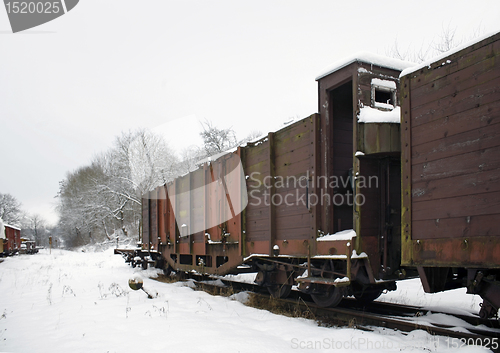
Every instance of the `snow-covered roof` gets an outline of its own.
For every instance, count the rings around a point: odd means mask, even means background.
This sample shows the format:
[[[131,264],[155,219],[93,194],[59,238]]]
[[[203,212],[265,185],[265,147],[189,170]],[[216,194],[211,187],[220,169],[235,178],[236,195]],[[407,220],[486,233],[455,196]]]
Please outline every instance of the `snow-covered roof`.
[[[400,77],[402,77],[419,70],[425,67],[430,67],[430,65],[434,63],[458,52],[466,48],[486,39],[495,35],[499,34],[500,32],[495,32],[493,33],[489,33],[481,36],[465,43],[456,47],[449,51],[443,53],[427,61],[423,62],[419,64],[405,69],[401,72]],[[444,65],[448,63],[444,62],[441,64]]]
[[[4,226],[7,227],[17,230],[21,231],[22,230],[18,227],[12,225],[6,224],[4,222]]]
[[[397,59],[388,57],[381,55],[368,52],[359,52],[353,55],[342,59],[330,65],[322,71],[322,73],[315,79],[318,80],[355,62],[362,62],[400,71],[415,65],[415,63],[404,61]]]

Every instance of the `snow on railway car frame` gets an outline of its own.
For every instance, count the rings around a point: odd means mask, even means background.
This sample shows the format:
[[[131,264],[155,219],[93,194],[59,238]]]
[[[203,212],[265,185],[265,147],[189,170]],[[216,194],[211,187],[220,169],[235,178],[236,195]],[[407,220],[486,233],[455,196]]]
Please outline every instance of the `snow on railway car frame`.
[[[499,123],[499,89],[491,83],[498,79],[499,33],[457,51],[415,71],[409,70],[401,75],[403,87],[399,86],[401,71],[415,65],[365,52],[337,63],[318,77],[319,112],[208,162],[198,169],[154,190],[143,198],[142,248],[128,254],[132,262],[152,263],[166,271],[195,271],[207,274],[223,275],[231,273],[258,271],[256,282],[268,288],[273,297],[286,297],[294,284],[300,290],[311,294],[315,302],[323,306],[335,306],[345,295],[353,295],[360,301],[372,301],[385,290],[395,290],[395,280],[420,276],[425,290],[431,292],[464,286],[485,299],[482,316],[493,316],[500,305],[499,281],[500,251],[499,211],[492,207],[499,202],[498,191],[488,198],[478,197],[500,180]],[[481,148],[491,162],[487,168],[470,172],[482,185],[480,190],[472,187],[465,202],[446,179],[441,186],[432,185],[439,177],[425,179],[428,154],[432,156],[435,169],[443,162],[451,175],[458,175],[461,164],[456,168],[447,158],[460,159],[473,136],[489,145]],[[422,217],[422,194],[444,222],[430,225],[430,218]],[[414,146],[416,137],[426,135],[419,123],[427,118],[429,133],[434,137]],[[455,210],[457,201],[470,203],[455,215],[447,215],[446,209]],[[462,112],[455,110],[455,96],[464,101]],[[427,108],[413,105],[420,100],[436,103]],[[480,120],[479,126],[467,130],[467,122]],[[238,175],[230,181],[225,178],[231,172]],[[462,179],[465,188],[475,181]],[[490,131],[475,131],[487,126]]]

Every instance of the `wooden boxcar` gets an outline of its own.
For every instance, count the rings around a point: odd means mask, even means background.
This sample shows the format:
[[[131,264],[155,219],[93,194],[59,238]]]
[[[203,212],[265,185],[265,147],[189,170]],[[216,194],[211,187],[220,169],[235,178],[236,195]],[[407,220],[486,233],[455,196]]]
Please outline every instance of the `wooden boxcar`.
[[[360,300],[373,300],[385,289],[395,289],[395,280],[420,276],[425,291],[434,292],[465,286],[469,292],[483,296],[482,317],[494,316],[500,306],[500,191],[500,176],[500,33],[430,63],[407,70],[412,64],[369,54],[361,54],[335,64],[318,77],[319,112],[232,152],[216,157],[198,169],[154,190],[143,198],[142,248],[129,254],[132,262],[152,263],[166,270],[189,271],[221,275],[246,271],[258,271],[256,281],[276,296],[285,297],[293,285],[310,294],[319,305],[336,305],[344,295],[353,295]]]
[[[497,312],[500,305],[500,84],[500,32],[428,65],[404,73],[401,79],[402,133],[402,212],[402,265],[417,266],[425,292],[437,292],[452,288],[467,286],[469,293],[479,294],[485,299],[481,311],[481,316],[487,317]]]
[[[411,64],[370,54],[362,54],[336,64],[319,77],[319,114],[314,114],[235,151],[218,157],[196,170],[150,192],[143,200],[143,215],[142,250],[134,254],[167,270],[194,271],[220,275],[244,271],[258,271],[256,282],[267,287],[274,296],[286,296],[294,283],[301,290],[311,293],[315,301],[322,305],[336,305],[345,294],[352,294],[361,300],[373,300],[385,289],[395,289],[395,280],[404,276],[405,272],[400,266],[400,137],[398,84],[400,71]]]
[[[21,243],[21,230],[14,226],[4,224],[5,230],[5,239],[3,239],[3,255],[7,256],[15,254],[19,251]]]

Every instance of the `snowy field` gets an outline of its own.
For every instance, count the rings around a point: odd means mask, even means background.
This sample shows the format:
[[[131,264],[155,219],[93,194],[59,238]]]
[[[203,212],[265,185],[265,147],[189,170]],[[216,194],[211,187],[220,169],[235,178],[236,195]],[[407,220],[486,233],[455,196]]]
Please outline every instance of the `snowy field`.
[[[43,251],[35,255],[22,255],[5,259],[0,265],[0,352],[186,352],[344,352],[488,352],[479,347],[450,348],[441,336],[440,340],[419,329],[408,334],[392,330],[376,329],[373,333],[347,328],[324,328],[310,320],[284,317],[246,306],[237,300],[245,297],[244,292],[229,298],[210,295],[189,287],[189,282],[161,283],[145,277],[155,276],[156,270],[133,269],[110,250],[98,253],[71,252],[62,250]],[[399,285],[400,290],[383,296],[381,300],[457,310],[461,312],[478,312],[480,299],[455,290],[451,296],[424,294],[418,281],[411,280]],[[144,287],[159,296],[149,300],[144,292],[129,290],[128,279],[138,274],[144,277]]]

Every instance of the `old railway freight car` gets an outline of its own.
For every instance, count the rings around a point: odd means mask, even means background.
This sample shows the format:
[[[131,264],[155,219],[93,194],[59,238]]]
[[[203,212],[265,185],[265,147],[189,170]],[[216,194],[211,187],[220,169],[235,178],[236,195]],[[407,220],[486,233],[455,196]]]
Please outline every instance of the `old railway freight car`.
[[[258,271],[256,281],[276,296],[285,297],[294,283],[300,290],[310,293],[317,303],[325,306],[337,304],[344,295],[353,295],[360,300],[373,300],[385,289],[395,289],[395,280],[420,275],[426,291],[432,292],[467,285],[469,292],[481,294],[485,299],[486,317],[498,310],[499,240],[498,182],[500,175],[499,120],[499,38],[498,34],[428,65],[403,73],[400,88],[399,73],[413,64],[369,54],[361,54],[336,64],[318,78],[319,112],[256,141],[204,164],[197,170],[153,191],[143,199],[143,221],[142,248],[131,257],[131,261],[153,262],[166,270],[189,271],[222,275],[235,272]]]
[[[468,292],[482,295],[484,301],[480,314],[485,317],[495,314],[500,306],[500,36],[499,33],[438,60],[431,64],[405,71],[401,78],[402,140],[403,210],[402,265],[417,266],[425,292],[433,292],[467,286]]]
[[[295,283],[299,289],[310,293],[316,302],[325,306],[337,304],[345,294],[352,294],[361,300],[373,300],[385,289],[395,289],[395,280],[405,275],[400,268],[400,137],[398,84],[400,71],[412,64],[371,54],[361,54],[336,64],[317,79],[319,84],[319,114],[314,114],[267,136],[205,164],[197,170],[153,191],[143,199],[143,249],[133,256],[138,255],[167,269],[222,275],[242,271],[258,271],[256,281],[276,296],[285,297]]]
[[[21,233],[21,229],[17,227],[11,225],[3,224],[4,228],[4,234],[0,234],[0,240],[3,244],[3,249],[0,255],[5,256],[13,255],[19,252],[21,243],[21,239],[20,235]]]

